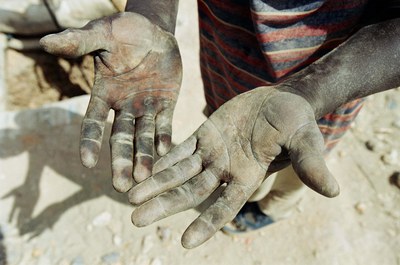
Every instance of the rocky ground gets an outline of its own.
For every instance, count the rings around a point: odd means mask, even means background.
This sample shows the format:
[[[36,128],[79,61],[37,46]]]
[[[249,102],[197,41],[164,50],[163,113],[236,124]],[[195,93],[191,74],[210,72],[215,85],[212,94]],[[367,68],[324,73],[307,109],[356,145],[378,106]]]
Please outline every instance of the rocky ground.
[[[179,214],[145,228],[136,228],[130,222],[130,214],[133,208],[127,202],[126,196],[115,192],[111,186],[108,150],[106,141],[98,167],[87,170],[80,165],[78,151],[79,127],[87,102],[92,78],[90,57],[79,61],[66,61],[37,52],[23,53],[7,51],[7,111],[0,114],[0,264],[57,264],[61,265],[102,264],[166,265],[173,264],[328,264],[400,264],[400,137],[400,90],[394,90],[370,97],[353,127],[328,159],[328,166],[341,184],[341,195],[333,199],[327,199],[309,191],[291,218],[272,225],[262,231],[239,237],[230,237],[220,233],[196,250],[185,250],[180,244],[180,235],[197,214],[194,210]],[[205,105],[198,66],[198,49],[194,0],[181,1],[177,32],[184,62],[185,76],[174,122],[174,142],[179,143],[192,133],[204,120],[202,109]]]

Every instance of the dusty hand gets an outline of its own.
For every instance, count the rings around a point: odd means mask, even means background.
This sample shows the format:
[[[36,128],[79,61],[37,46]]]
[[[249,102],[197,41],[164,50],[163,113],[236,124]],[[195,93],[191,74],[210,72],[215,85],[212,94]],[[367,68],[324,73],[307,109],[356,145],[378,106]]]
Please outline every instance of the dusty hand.
[[[301,96],[281,91],[275,88],[261,87],[236,97],[219,108],[197,131],[183,143],[179,145],[155,164],[154,168],[155,174],[129,191],[130,203],[141,204],[132,214],[132,222],[138,226],[145,226],[170,215],[199,205],[218,187],[226,183],[226,187],[218,199],[189,226],[182,238],[182,245],[187,248],[192,248],[202,244],[234,217],[268,174],[286,166],[291,162],[296,172],[303,182],[316,191],[328,197],[336,196],[339,191],[338,185],[329,172],[322,156],[324,146],[322,136],[317,126],[312,108]]]
[[[122,13],[94,21],[80,29],[69,29],[58,34],[48,35],[40,41],[45,50],[53,54],[68,57],[75,57],[94,52],[96,74],[90,102],[82,125],[80,149],[83,164],[88,167],[96,166],[101,145],[105,123],[110,109],[116,111],[110,140],[112,157],[113,184],[117,191],[125,192],[133,186],[132,170],[135,181],[139,182],[151,175],[153,161],[154,140],[158,154],[163,155],[169,151],[171,142],[171,125],[173,113],[181,83],[182,69],[180,56],[177,44],[174,37],[153,24],[143,16],[133,13]],[[133,170],[133,156],[135,152],[135,156]]]

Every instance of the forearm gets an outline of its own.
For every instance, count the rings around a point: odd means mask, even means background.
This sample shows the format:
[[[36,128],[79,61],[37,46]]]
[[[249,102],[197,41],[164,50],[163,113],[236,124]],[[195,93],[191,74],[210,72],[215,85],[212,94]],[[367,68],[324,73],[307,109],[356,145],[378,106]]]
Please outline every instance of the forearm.
[[[138,13],[144,16],[154,23],[170,33],[174,34],[179,0],[128,0],[126,6],[125,11]]]
[[[289,86],[288,90],[301,95],[311,104],[314,109],[316,118],[319,118],[326,114],[331,112],[341,105],[355,99],[360,98],[379,92],[400,86],[400,19],[395,19],[366,27],[362,29],[343,44],[310,66],[296,74],[285,83]]]

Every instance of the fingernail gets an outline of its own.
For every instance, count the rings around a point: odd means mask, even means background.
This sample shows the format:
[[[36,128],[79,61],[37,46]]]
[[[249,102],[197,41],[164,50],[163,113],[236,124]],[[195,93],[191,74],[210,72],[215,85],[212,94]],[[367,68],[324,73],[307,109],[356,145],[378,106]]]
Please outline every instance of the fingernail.
[[[157,152],[159,156],[163,156],[167,153],[169,152],[171,144],[171,136],[166,134],[161,134],[156,137],[157,148]]]
[[[330,198],[332,198],[338,196],[340,193],[340,188],[337,182],[333,179],[334,184],[333,182],[330,186],[329,184],[329,188],[328,191],[325,192],[325,195]]]
[[[152,208],[152,203],[151,201],[147,203],[146,203],[134,210],[133,214],[132,212],[131,220],[134,225],[138,227],[143,227],[151,224],[156,221],[156,218],[158,214],[157,208],[156,210],[154,206]]]
[[[113,186],[115,190],[119,192],[124,193],[130,190],[133,186],[134,185],[132,177],[119,176],[117,177],[113,177]]]
[[[188,233],[187,231],[189,230],[186,230],[181,239],[181,243],[184,248],[188,249],[192,249],[202,244],[203,239],[202,238],[202,233],[198,231],[192,231],[192,230]]]
[[[124,158],[118,158],[112,161],[112,167],[113,185],[115,189],[119,192],[126,192],[130,189],[131,189],[134,184],[134,181],[132,175],[132,161],[129,160]]]
[[[133,205],[138,205],[142,203],[143,203],[143,201],[141,197],[139,192],[137,192],[137,187],[139,186],[136,186],[136,187],[130,190],[128,194],[128,198],[129,202]]]
[[[191,224],[189,226],[184,233],[181,240],[181,243],[184,248],[191,249],[199,246],[208,240],[216,233],[215,226],[213,225],[209,222],[203,219],[205,218],[201,216],[197,219]]]
[[[45,36],[40,39],[39,43],[43,48],[46,52],[53,53],[55,48],[56,47],[60,46],[60,44],[56,34],[52,34]]]
[[[92,168],[96,166],[97,162],[97,157],[94,155],[90,153],[86,153],[81,155],[81,160],[83,165],[88,168]]]
[[[162,143],[160,143],[157,147],[157,152],[159,156],[163,156],[168,153],[169,149],[170,149],[169,146],[166,145]]]
[[[80,151],[81,159],[83,165],[88,168],[92,168],[95,166],[96,166],[98,159],[98,154],[101,148],[95,145],[91,145],[91,147],[90,148],[86,147],[81,147]],[[94,149],[94,153],[93,151]]]
[[[147,157],[141,157],[135,161],[134,174],[134,178],[138,183],[143,181],[149,177],[151,176],[152,169],[153,163],[153,158]]]

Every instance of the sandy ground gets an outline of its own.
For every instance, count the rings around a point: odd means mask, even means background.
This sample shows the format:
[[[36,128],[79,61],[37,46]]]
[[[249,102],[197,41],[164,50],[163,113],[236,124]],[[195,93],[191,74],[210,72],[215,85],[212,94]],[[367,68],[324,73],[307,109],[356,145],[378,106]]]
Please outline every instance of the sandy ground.
[[[180,235],[198,213],[193,210],[174,216],[145,228],[135,228],[129,220],[133,207],[128,204],[125,195],[116,193],[111,186],[108,149],[108,144],[104,141],[104,149],[98,166],[94,169],[86,169],[80,165],[78,150],[79,127],[89,96],[77,96],[53,87],[62,86],[80,86],[85,92],[90,81],[90,64],[54,60],[50,63],[61,64],[63,75],[58,74],[56,81],[43,74],[43,67],[35,68],[35,61],[43,61],[43,54],[23,55],[9,50],[8,55],[8,84],[11,85],[7,111],[0,114],[0,264],[58,264],[62,265],[105,264],[159,265],[164,264],[255,264],[386,264],[391,265],[400,264],[400,198],[399,179],[394,173],[399,172],[400,132],[400,91],[395,90],[370,97],[357,122],[328,159],[328,166],[341,184],[341,194],[335,199],[326,199],[309,190],[291,218],[274,224],[258,232],[241,237],[230,237],[220,233],[203,245],[193,250],[185,250],[180,244]],[[201,112],[205,104],[202,91],[198,62],[198,47],[196,25],[195,0],[181,1],[177,32],[184,62],[184,81],[174,120],[174,142],[179,143],[192,133],[205,119]],[[77,80],[70,77],[81,75]]]

